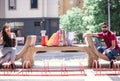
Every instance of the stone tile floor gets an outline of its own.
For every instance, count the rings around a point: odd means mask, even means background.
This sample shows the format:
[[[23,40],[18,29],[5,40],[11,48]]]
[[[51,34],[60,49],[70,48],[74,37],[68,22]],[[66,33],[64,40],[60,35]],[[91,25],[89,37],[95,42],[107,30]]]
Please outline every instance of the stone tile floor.
[[[42,67],[40,66],[44,66],[44,63],[49,63],[50,66],[52,66],[56,65],[61,66],[62,62],[63,63],[69,66],[69,65],[78,66],[79,66],[80,61],[81,62],[85,68],[84,70],[87,75],[88,76],[0,76],[0,81],[34,81],[32,80],[37,81],[102,81],[100,80],[107,81],[120,81],[120,75],[109,75],[95,76],[95,72],[94,70],[87,67],[87,56],[85,52],[66,52],[54,51],[50,51],[48,52],[40,52],[35,55],[35,63],[33,67],[33,69],[38,69]],[[17,60],[19,61],[16,61],[17,66],[21,66],[21,60]],[[104,62],[102,63],[106,63],[109,64],[106,61],[102,60]],[[23,47],[20,47],[17,52],[21,50],[20,49]]]

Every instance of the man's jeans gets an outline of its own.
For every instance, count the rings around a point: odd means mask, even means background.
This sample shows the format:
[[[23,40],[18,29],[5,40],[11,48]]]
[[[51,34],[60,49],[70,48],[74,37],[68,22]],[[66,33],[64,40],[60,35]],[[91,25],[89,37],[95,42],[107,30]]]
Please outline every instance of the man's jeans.
[[[103,48],[97,38],[94,39],[96,39],[95,42],[97,50],[101,53],[103,53],[105,50],[106,55],[109,59],[110,60],[115,60],[118,55],[118,50],[116,49],[111,50],[109,49]]]
[[[117,58],[118,54],[118,50],[116,49],[114,49],[112,50],[100,47],[97,48],[100,53],[103,53],[105,51],[106,56],[110,59],[108,60],[115,60]]]

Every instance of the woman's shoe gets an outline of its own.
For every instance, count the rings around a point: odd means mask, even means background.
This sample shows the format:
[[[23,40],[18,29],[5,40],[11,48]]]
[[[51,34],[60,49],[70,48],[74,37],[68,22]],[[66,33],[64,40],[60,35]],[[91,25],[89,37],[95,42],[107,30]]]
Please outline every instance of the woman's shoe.
[[[2,64],[0,64],[0,69],[2,69]]]
[[[16,69],[16,65],[15,64],[13,61],[9,61],[9,69]]]
[[[13,63],[11,64],[10,65],[10,69],[16,69],[16,65]]]

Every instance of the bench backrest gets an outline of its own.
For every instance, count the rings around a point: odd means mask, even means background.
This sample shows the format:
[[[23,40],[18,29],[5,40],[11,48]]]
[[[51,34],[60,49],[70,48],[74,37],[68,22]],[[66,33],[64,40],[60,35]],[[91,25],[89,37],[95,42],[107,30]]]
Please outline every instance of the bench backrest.
[[[27,38],[25,44],[26,47],[31,46],[35,46],[36,40],[36,35],[31,35],[27,36]]]
[[[25,53],[30,46],[35,46],[36,40],[36,35],[31,35],[27,36],[25,44],[20,52],[19,51],[16,57],[16,60],[22,57],[24,55],[22,54],[26,54]]]

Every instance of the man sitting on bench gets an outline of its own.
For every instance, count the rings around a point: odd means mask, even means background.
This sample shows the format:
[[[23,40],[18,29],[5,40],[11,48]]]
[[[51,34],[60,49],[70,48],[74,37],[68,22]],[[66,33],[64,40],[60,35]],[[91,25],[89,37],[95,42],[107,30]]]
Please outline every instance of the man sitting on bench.
[[[111,30],[110,32],[107,24],[108,23],[103,22],[102,25],[102,32],[98,33],[91,33],[87,34],[89,33],[83,35],[83,37],[86,37],[87,35],[91,36],[95,36],[99,37],[103,39],[106,45],[106,48],[101,47],[97,47],[98,51],[103,54],[103,57],[109,59],[111,62],[111,60],[115,60],[118,55],[119,51],[118,43],[116,37],[116,36]]]

